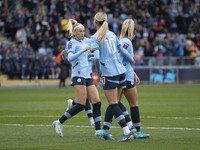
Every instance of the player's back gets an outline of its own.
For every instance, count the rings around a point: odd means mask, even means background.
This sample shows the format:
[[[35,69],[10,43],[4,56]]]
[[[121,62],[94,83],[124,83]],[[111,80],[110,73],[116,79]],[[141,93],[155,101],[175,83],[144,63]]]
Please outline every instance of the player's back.
[[[119,59],[119,55],[118,50],[119,42],[117,36],[112,32],[108,30],[107,33],[105,41],[102,43],[98,42],[96,38],[96,34],[94,34],[91,38],[99,45],[100,61],[100,70],[102,74],[102,76],[115,76],[120,74],[125,73],[126,69],[124,67],[122,63]]]

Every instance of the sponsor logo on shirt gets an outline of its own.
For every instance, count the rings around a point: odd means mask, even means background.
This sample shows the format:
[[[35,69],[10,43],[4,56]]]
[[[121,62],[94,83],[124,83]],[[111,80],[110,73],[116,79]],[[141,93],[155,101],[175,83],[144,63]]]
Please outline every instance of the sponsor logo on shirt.
[[[72,47],[72,43],[69,43],[68,48],[69,49],[73,48]]]
[[[123,48],[127,49],[129,45],[128,43],[124,43]]]

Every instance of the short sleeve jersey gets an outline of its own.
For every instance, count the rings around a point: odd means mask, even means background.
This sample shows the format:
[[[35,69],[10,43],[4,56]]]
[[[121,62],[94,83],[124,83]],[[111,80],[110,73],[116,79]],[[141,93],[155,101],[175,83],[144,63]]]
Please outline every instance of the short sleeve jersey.
[[[134,71],[132,66],[129,61],[126,60],[126,58],[123,58],[123,64],[125,67],[127,71],[126,72],[126,81],[129,81],[134,82]],[[121,44],[123,48],[127,50],[131,57],[134,57],[133,48],[133,47],[132,43],[130,39],[126,37],[125,37],[120,40],[120,44]]]
[[[121,61],[120,61],[118,48],[117,48],[120,44],[116,35],[112,32],[108,30],[107,33],[105,41],[102,43],[98,42],[96,38],[96,33],[90,38],[97,44],[99,48],[100,60],[100,69],[102,76],[107,76],[109,77],[119,75],[126,72],[126,70]]]
[[[71,60],[72,66],[72,73],[71,78],[76,77],[91,78],[90,76],[90,72],[88,70],[88,51],[84,52],[76,59],[72,61]],[[83,50],[88,44],[83,41],[84,40],[79,41],[74,38],[73,38],[68,42],[67,43],[66,47],[67,53],[67,54],[72,53],[76,53],[80,51],[84,51]]]

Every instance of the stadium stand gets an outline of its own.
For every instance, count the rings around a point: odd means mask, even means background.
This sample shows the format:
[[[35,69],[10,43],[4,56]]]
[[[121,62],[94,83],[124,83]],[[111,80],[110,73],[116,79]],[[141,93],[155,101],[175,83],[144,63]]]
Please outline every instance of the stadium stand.
[[[200,0],[112,0],[39,0],[0,0],[0,36],[2,37],[0,43],[0,67],[1,73],[8,75],[9,79],[17,78],[20,79],[58,79],[63,63],[57,61],[59,53],[65,46],[65,44],[68,40],[68,33],[66,32],[68,19],[75,19],[86,27],[86,36],[89,37],[96,32],[93,26],[93,15],[98,11],[105,11],[108,15],[109,28],[118,35],[120,31],[123,20],[127,18],[133,18],[137,27],[137,35],[133,42],[135,53],[135,66],[182,66],[186,65],[200,67]],[[70,75],[70,63],[64,64],[67,69],[66,79]]]

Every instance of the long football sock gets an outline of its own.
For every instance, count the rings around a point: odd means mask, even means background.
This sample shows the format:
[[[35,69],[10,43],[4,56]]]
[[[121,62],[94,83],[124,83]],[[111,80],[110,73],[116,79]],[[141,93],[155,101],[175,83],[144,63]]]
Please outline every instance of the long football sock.
[[[109,130],[112,123],[112,120],[113,116],[112,111],[110,105],[109,105],[106,110],[105,115],[103,129],[105,130]]]
[[[93,104],[93,116],[95,124],[95,130],[100,130],[101,128],[101,102],[100,102]]]
[[[131,110],[131,117],[135,127],[138,132],[140,131],[140,117],[139,110],[138,106],[135,106],[130,108]]]
[[[130,131],[126,123],[125,118],[122,111],[119,106],[118,104],[111,104],[110,106],[112,110],[112,112],[116,120],[123,130],[124,134],[127,134],[125,135],[129,134]]]
[[[90,104],[88,98],[86,101],[86,105],[85,110],[88,117],[89,118],[93,117],[93,116]]]
[[[84,110],[85,106],[86,105],[78,104],[76,105],[70,109],[65,112],[63,116],[59,119],[60,123],[62,124],[68,119],[72,117],[81,111]]]
[[[124,116],[127,124],[130,129],[133,125],[131,121],[130,117],[127,110],[124,105],[120,102],[118,102],[118,104],[123,113]]]

